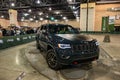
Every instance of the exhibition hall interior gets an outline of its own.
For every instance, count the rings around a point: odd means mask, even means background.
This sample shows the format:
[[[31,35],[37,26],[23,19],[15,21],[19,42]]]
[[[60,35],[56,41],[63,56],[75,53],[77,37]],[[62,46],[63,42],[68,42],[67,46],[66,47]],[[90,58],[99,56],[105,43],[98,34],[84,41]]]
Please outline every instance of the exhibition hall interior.
[[[120,80],[120,22],[120,0],[0,0],[0,80]]]

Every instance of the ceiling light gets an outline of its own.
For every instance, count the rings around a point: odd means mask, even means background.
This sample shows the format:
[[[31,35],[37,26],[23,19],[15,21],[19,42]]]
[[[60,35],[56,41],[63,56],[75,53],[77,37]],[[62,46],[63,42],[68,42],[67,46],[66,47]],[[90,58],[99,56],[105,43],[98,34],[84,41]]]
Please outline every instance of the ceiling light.
[[[58,22],[58,20],[55,20],[55,22]]]
[[[43,19],[44,18],[40,18],[41,22]]]
[[[49,10],[50,11],[53,9],[50,7]]]
[[[1,17],[2,18],[4,18],[3,14]]]
[[[49,18],[48,14],[46,17],[47,18]]]
[[[15,5],[15,3],[12,2],[11,5],[13,8]]]
[[[55,14],[59,14],[61,12],[57,11],[56,10]]]
[[[21,20],[22,21],[24,21],[23,17]]]
[[[29,14],[28,13],[24,13],[24,16],[28,16]]]
[[[30,10],[29,8],[28,12],[32,12],[31,8]]]
[[[71,7],[74,9],[75,9],[75,6]]]
[[[35,18],[36,18],[36,16],[32,17]]]
[[[39,4],[40,4],[40,0],[37,0],[36,3]]]
[[[28,19],[31,21],[33,21],[33,18]]]
[[[64,20],[68,18],[67,17],[63,17]]]
[[[42,15],[43,13],[44,12],[39,12],[39,15]]]
[[[62,17],[64,15],[61,14],[60,16]]]
[[[53,21],[56,19],[54,17],[50,17],[50,20]]]
[[[34,21],[37,23],[38,23],[38,20]]]
[[[72,0],[67,0],[70,2],[72,2]]]
[[[77,14],[78,12],[79,11],[74,11],[74,14]]]

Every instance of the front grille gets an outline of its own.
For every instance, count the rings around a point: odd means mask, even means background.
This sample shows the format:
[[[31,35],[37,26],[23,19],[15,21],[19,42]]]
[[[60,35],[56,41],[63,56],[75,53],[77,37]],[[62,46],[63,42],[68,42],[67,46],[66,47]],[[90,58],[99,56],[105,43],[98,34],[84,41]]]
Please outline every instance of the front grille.
[[[95,43],[96,42],[82,42],[84,43],[77,44],[72,46],[74,52],[95,52],[97,47]]]

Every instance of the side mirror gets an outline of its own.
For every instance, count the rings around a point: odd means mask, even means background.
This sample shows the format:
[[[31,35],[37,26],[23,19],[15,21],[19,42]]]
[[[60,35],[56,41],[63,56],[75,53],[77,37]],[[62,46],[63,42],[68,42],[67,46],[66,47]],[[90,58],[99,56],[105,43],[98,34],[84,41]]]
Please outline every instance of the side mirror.
[[[47,31],[46,30],[42,30],[42,33],[45,35],[47,35]]]

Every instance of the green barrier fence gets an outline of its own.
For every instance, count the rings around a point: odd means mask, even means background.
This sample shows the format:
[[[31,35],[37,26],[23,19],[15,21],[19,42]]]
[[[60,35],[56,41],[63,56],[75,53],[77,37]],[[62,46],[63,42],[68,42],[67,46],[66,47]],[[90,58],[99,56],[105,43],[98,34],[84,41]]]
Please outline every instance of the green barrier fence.
[[[0,38],[0,50],[3,49],[7,48],[18,45],[30,42],[35,40],[35,34],[28,34],[30,35],[25,35],[11,36],[7,36]]]

